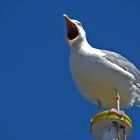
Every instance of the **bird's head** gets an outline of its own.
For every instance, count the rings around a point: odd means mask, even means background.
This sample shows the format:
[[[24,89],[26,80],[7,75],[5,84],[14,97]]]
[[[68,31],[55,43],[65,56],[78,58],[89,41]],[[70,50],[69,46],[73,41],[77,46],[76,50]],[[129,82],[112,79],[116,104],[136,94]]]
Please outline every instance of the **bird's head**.
[[[70,19],[66,14],[62,15],[64,16],[66,24],[67,36],[68,44],[69,42],[70,46],[78,46],[82,41],[86,40],[86,34],[83,28],[81,23],[79,21],[72,19]]]

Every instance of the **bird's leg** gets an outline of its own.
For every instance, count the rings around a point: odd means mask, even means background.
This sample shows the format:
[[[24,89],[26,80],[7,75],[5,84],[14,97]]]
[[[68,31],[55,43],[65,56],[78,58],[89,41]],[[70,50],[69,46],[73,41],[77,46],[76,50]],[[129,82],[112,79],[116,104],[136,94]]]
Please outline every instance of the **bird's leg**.
[[[98,113],[102,112],[103,108],[103,107],[102,103],[100,99],[97,100],[98,108]],[[91,119],[90,123],[90,127],[89,131],[91,134],[92,130],[92,124],[93,126],[92,122],[93,124],[93,119]]]
[[[112,108],[110,111],[115,113],[119,115],[123,115],[124,114],[124,112],[120,110],[120,96],[118,90],[115,89],[115,93],[116,93],[115,100],[116,100],[116,104],[117,105],[116,108]],[[117,109],[116,109],[117,108]]]
[[[115,97],[117,105],[117,110],[120,110],[120,96],[118,90],[115,89],[116,97]]]
[[[98,106],[98,112],[102,112],[103,108],[103,107],[102,103],[100,99],[97,100]]]
[[[102,103],[100,99],[97,100],[98,107],[98,111],[99,113],[102,112],[103,108],[103,107]],[[90,127],[89,131],[91,134],[92,130],[92,124],[93,126],[92,122],[93,124],[93,119],[91,119],[90,123]]]

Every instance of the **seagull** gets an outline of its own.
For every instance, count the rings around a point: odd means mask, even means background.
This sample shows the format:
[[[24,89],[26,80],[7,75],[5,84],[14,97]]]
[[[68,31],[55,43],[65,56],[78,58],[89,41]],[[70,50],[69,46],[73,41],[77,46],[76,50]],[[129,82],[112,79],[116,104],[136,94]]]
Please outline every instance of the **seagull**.
[[[138,69],[129,61],[124,57],[117,53],[111,51],[98,49],[91,46],[88,42],[86,38],[86,33],[82,26],[82,25],[79,21],[72,19],[71,19],[67,16],[69,15],[63,14],[66,24],[66,31],[67,33],[66,37],[68,42],[70,46],[70,56],[69,60],[70,64],[70,70],[75,83],[79,90],[82,95],[83,96],[89,101],[98,105],[99,109],[99,111],[102,111],[103,107],[111,108],[110,111],[114,112],[120,115],[122,115],[122,110],[119,109],[126,107],[130,107],[133,105],[139,106],[140,108],[140,73]]]

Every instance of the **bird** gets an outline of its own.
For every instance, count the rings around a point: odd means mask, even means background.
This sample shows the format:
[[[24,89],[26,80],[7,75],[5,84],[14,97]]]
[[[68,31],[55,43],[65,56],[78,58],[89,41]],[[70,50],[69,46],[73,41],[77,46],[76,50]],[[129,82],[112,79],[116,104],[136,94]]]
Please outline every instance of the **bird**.
[[[67,41],[70,46],[70,55],[69,59],[70,67],[70,71],[74,80],[74,81],[82,96],[86,98],[89,101],[93,103],[98,105],[99,112],[103,110],[103,106],[111,109],[109,110],[122,116],[123,112],[121,109],[126,107],[130,107],[134,105],[140,107],[140,71],[136,68],[134,64],[127,60],[126,58],[119,54],[108,50],[98,49],[90,45],[87,40],[86,33],[81,23],[78,20],[72,19],[67,15],[65,14],[63,15],[66,25],[66,37]]]

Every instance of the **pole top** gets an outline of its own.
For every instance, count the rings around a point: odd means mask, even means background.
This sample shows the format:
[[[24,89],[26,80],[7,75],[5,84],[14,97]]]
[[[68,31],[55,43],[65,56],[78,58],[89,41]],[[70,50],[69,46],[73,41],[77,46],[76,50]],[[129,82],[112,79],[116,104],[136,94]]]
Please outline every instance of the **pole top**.
[[[123,129],[125,129],[126,136],[128,136],[130,133],[132,128],[132,124],[131,120],[126,114],[120,115],[119,115],[114,112],[110,112],[110,110],[106,110],[108,111],[104,111],[98,114],[92,119],[91,120],[91,133],[94,133],[98,139],[101,139],[103,131],[103,130],[105,127],[109,127],[115,125],[117,125],[119,129],[120,133],[121,131],[123,135]]]

